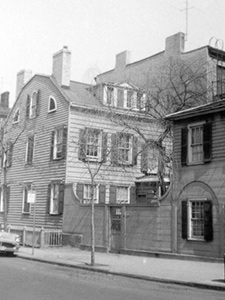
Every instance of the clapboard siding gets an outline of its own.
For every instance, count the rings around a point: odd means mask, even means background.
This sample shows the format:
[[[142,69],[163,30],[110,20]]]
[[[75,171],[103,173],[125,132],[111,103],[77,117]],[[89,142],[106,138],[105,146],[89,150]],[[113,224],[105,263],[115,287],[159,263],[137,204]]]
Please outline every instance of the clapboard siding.
[[[111,138],[112,134],[117,132],[121,132],[124,128],[119,126],[114,123],[106,116],[99,114],[98,116],[88,113],[84,113],[74,109],[72,109],[70,119],[70,128],[68,144],[68,155],[67,178],[67,182],[79,182],[90,181],[90,176],[88,170],[83,162],[78,159],[79,145],[79,134],[80,130],[86,128],[84,127],[89,127],[103,130],[103,132],[107,133],[107,144],[109,151],[111,146]],[[140,171],[140,155],[137,160],[137,165],[131,166],[125,168],[111,165],[111,158],[109,154],[106,159],[106,163],[103,164],[96,178],[96,181],[102,181],[102,175],[104,175],[104,183],[113,183],[134,184],[135,177],[142,175]],[[145,134],[152,137],[160,134],[159,128],[153,125],[145,126],[147,125],[141,122],[138,125]],[[138,150],[140,151],[142,142],[139,136],[138,139]],[[128,132],[137,136],[137,135],[133,130]],[[91,166],[95,169],[96,165],[94,162]]]
[[[216,113],[199,117],[197,121],[201,121],[207,120],[212,122],[212,158],[210,162],[196,165],[191,165],[181,166],[181,129],[196,121],[191,118],[178,121],[174,121],[173,159],[174,161],[174,183],[172,193],[176,195],[177,205],[177,237],[178,253],[184,253],[184,254],[216,257],[221,256],[224,251],[224,247],[223,245],[225,237],[224,224],[225,220],[221,221],[220,212],[224,204],[225,184],[225,122],[224,113]],[[213,203],[213,241],[209,242],[204,241],[199,242],[182,239],[182,225],[181,201],[185,200],[190,196],[200,196],[204,196]]]
[[[31,210],[30,214],[22,214],[23,190],[23,184],[26,182],[33,182],[33,186],[36,191],[36,226],[58,227],[62,227],[62,216],[50,216],[46,213],[46,209],[48,189],[48,184],[53,180],[65,180],[65,171],[66,163],[65,159],[57,161],[50,161],[51,139],[51,133],[56,125],[63,124],[67,126],[68,120],[68,104],[48,77],[36,75],[26,86],[22,91],[14,106],[7,122],[5,140],[10,139],[14,142],[17,136],[20,136],[13,147],[13,153],[12,166],[7,169],[7,182],[10,186],[10,198],[8,218],[8,223],[15,225],[23,225],[32,226],[33,222],[33,205],[31,205]],[[40,90],[40,113],[35,119],[27,120],[25,118],[27,94],[31,95],[34,90]],[[26,165],[25,162],[27,134],[34,134],[34,159],[32,165]],[[57,111],[52,113],[48,113],[48,103],[50,95],[54,97],[57,103]],[[19,124],[12,125],[12,117],[19,106],[20,110],[20,120]]]

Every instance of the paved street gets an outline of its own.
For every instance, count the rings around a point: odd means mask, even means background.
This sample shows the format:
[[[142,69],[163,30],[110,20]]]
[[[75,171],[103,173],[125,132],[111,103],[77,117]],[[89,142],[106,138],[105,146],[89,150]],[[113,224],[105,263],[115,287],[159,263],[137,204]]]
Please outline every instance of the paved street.
[[[25,260],[18,257],[7,257],[0,255],[0,268],[2,271],[0,277],[0,285],[1,299],[8,300],[14,299],[19,300],[51,300],[72,299],[83,300],[90,299],[95,300],[130,299],[128,300],[136,299],[140,300],[145,299],[176,300],[205,299],[203,300],[212,299],[220,300],[224,299],[224,291],[212,291],[176,285],[157,283],[142,280],[110,275],[71,268],[40,262]]]

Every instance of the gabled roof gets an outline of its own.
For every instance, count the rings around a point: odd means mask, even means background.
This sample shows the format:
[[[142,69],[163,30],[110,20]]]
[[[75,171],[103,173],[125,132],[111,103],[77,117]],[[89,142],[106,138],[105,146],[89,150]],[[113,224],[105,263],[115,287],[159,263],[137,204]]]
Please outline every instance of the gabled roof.
[[[169,114],[164,119],[176,121],[177,120],[189,118],[203,115],[210,114],[218,112],[225,111],[225,99],[221,99],[223,100],[220,100],[206,104],[188,109],[181,111],[175,113]]]

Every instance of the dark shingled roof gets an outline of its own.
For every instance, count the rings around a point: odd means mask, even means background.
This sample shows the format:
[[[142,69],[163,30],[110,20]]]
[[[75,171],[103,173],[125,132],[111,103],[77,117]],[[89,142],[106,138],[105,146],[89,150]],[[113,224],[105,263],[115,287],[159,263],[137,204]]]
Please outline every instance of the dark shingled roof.
[[[224,99],[209,103],[199,106],[188,109],[181,111],[175,113],[169,114],[165,117],[165,119],[170,120],[177,120],[184,119],[197,116],[214,113],[218,112],[225,111],[225,99]]]

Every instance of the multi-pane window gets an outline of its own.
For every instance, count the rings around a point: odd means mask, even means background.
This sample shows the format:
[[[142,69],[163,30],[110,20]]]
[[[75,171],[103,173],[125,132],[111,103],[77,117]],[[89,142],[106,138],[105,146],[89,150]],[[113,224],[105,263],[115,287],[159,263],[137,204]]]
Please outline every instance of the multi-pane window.
[[[191,238],[200,238],[198,239],[204,238],[204,202],[202,201],[191,201],[190,204],[190,234]]]
[[[26,151],[26,163],[28,164],[32,164],[33,160],[34,152],[34,136],[29,136],[27,140]]]
[[[100,135],[98,131],[93,130],[89,130],[87,131],[86,142],[86,156],[90,158],[96,158],[98,157],[100,142]]]
[[[125,187],[121,186],[119,187],[117,187],[116,190],[116,202],[119,203],[128,203],[129,201],[129,187]]]
[[[182,202],[182,238],[189,240],[200,240],[213,241],[213,205],[212,201],[210,201],[203,197],[196,197],[198,198],[193,197],[193,199],[189,199]]]
[[[118,138],[118,160],[121,162],[125,163],[129,163],[131,158],[131,136],[128,134],[120,134]]]
[[[132,108],[133,107],[134,95],[133,91],[129,90],[127,90],[127,108]]]
[[[3,163],[3,167],[10,167],[12,165],[13,149],[13,143],[11,142],[7,142],[6,147],[5,145],[4,156]]]
[[[213,140],[212,133],[212,122],[209,120],[191,124],[181,129],[181,164],[184,165],[190,164],[207,163],[212,160],[212,144]]]
[[[203,161],[203,124],[200,125],[191,127],[190,128],[190,161],[193,162],[199,162]]]
[[[103,161],[106,159],[107,143],[107,134],[105,133],[101,130],[93,128],[85,128],[80,130],[79,139],[79,151],[78,155],[80,160],[87,161]]]
[[[114,88],[112,87],[107,87],[107,101],[106,101],[108,105],[113,105],[114,103]]]
[[[64,186],[62,183],[58,182],[52,182],[49,186],[49,214],[52,215],[57,215],[62,214],[63,210],[64,191]]]
[[[83,199],[83,203],[86,204],[91,203],[92,199],[92,187],[93,189],[93,195],[94,203],[98,203],[98,186],[96,185],[92,186],[91,184],[84,184]]]
[[[23,193],[23,203],[22,212],[25,213],[30,213],[30,209],[29,196],[31,194],[33,194],[32,187],[32,185],[31,184],[27,184],[24,186]]]
[[[61,159],[65,157],[67,141],[67,128],[63,126],[59,126],[61,127],[57,127],[52,133],[51,150],[51,157],[54,161],[55,160]]]

